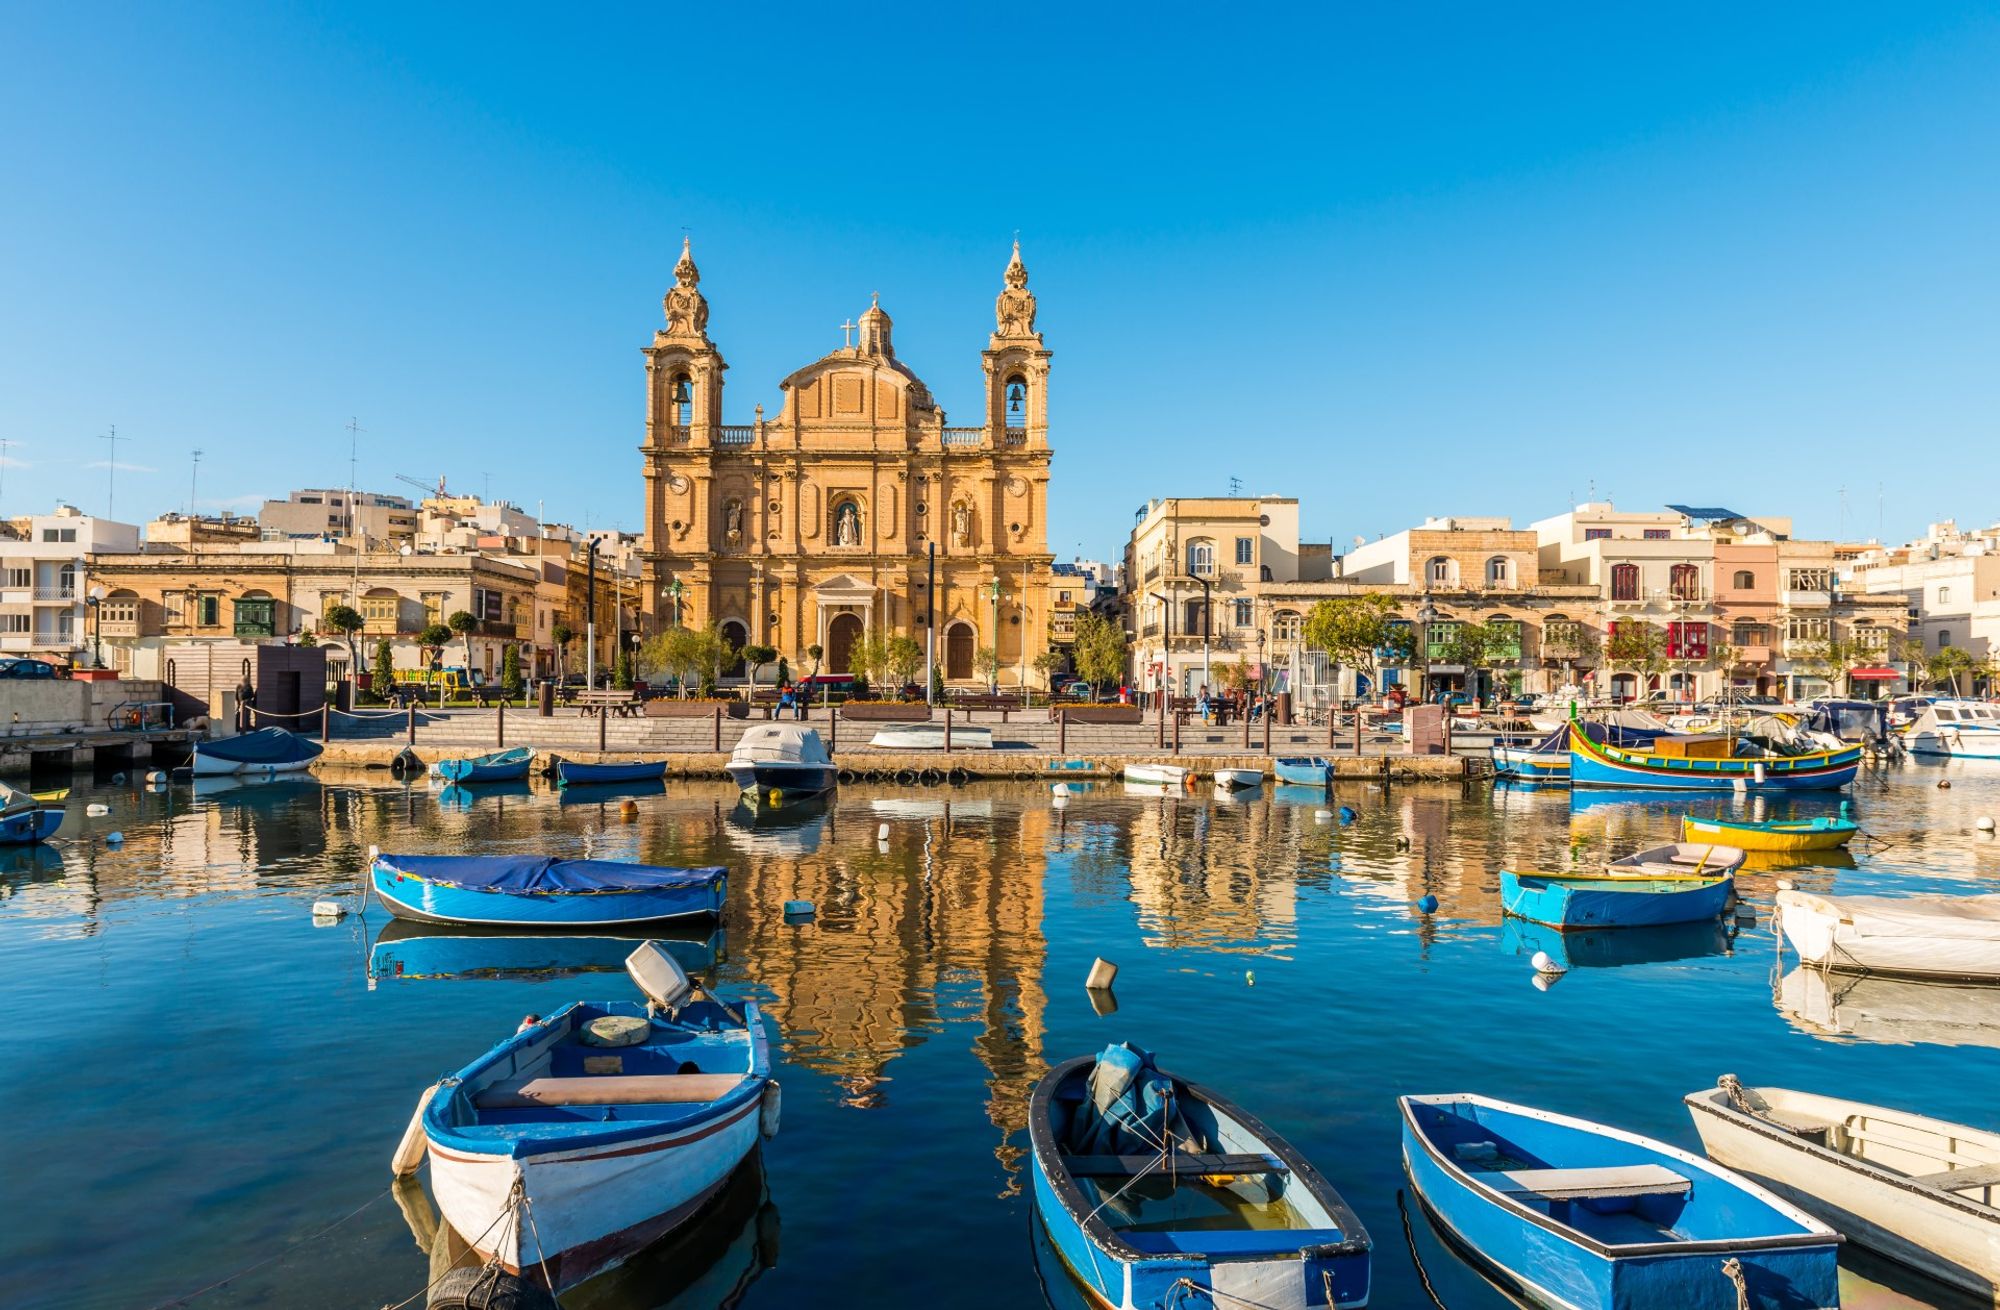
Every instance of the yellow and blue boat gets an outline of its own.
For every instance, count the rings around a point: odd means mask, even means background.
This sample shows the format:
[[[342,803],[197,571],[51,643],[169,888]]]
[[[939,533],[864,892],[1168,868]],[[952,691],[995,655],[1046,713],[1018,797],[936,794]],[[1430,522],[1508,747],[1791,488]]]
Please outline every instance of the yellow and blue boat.
[[[1661,790],[1746,791],[1836,790],[1848,786],[1858,773],[1863,750],[1860,744],[1804,754],[1748,757],[1713,753],[1694,745],[1712,746],[1721,739],[1664,737],[1645,750],[1595,743],[1573,721],[1569,734],[1571,786]]]
[[[1687,842],[1719,842],[1748,851],[1788,853],[1833,850],[1845,847],[1859,830],[1858,825],[1846,815],[1847,807],[1843,802],[1841,818],[1822,817],[1800,820],[1775,820],[1760,822],[1740,822],[1698,817],[1691,814],[1682,815],[1683,840]]]

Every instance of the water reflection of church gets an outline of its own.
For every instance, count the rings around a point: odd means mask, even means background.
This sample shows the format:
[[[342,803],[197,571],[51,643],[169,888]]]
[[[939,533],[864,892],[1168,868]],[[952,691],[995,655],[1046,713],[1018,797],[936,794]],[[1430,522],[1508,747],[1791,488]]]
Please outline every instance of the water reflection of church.
[[[982,355],[983,413],[977,426],[951,426],[929,389],[895,353],[890,316],[876,303],[845,327],[844,345],[782,380],[779,413],[736,426],[722,422],[723,357],[708,335],[708,306],[691,253],[684,249],[664,304],[666,323],[647,349],[648,419],[644,449],[648,515],[647,605],[661,624],[717,622],[732,642],[772,645],[799,669],[810,668],[807,647],[821,645],[829,672],[847,672],[854,642],[868,629],[925,640],[928,623],[936,622],[938,660],[951,681],[975,680],[977,650],[996,649],[1001,684],[1013,684],[1047,646],[1047,491],[1050,462],[1046,390],[1050,357],[1035,326],[1036,300],[1017,246],[995,306],[995,328]],[[937,595],[927,589],[931,547],[937,554]]]

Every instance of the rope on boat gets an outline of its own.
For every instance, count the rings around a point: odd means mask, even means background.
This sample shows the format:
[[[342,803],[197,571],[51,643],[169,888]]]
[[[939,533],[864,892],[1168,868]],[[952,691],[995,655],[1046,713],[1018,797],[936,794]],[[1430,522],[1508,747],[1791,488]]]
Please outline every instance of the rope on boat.
[[[1727,1073],[1718,1078],[1717,1087],[1725,1093],[1730,1101],[1738,1110],[1747,1115],[1755,1116],[1758,1112],[1751,1102],[1738,1077],[1732,1073]]]
[[[314,1241],[351,1220],[392,1192],[393,1188],[377,1194],[334,1222],[281,1249],[214,1282],[187,1294],[156,1304],[152,1310],[165,1310],[186,1305],[198,1298],[215,1291],[279,1259],[306,1243]]]
[[[1447,1310],[1432,1284],[1417,1248],[1403,1188],[1398,1188],[1396,1196],[1406,1244],[1421,1285],[1433,1304],[1440,1310]],[[1328,1305],[1334,1304],[1329,1288]]]
[[[1749,1295],[1740,1260],[1732,1256],[1724,1261],[1721,1267],[1721,1274],[1734,1285],[1736,1297],[1736,1310],[1750,1310]]]
[[[517,1210],[528,1208],[522,1179],[517,1174],[507,1203],[483,1232],[467,1245],[473,1251],[504,1221],[513,1216],[518,1221]],[[381,1310],[404,1310],[420,1298],[424,1298],[446,1278],[464,1266],[453,1263],[439,1273],[415,1293],[392,1305],[383,1306]],[[479,1283],[483,1284],[485,1276],[490,1273],[501,1277],[499,1248],[497,1242],[494,1252],[479,1269]],[[551,1301],[561,1310],[551,1283],[548,1288]],[[545,1283],[550,1282],[544,1261],[542,1271]],[[537,1229],[538,1261],[540,1257],[540,1237]],[[532,1228],[534,1221],[530,1211],[529,1221]]]

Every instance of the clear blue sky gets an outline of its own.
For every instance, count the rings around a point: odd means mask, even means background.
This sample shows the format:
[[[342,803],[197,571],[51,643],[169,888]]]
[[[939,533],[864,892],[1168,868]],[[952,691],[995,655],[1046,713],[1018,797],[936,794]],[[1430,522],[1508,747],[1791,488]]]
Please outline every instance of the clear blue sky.
[[[692,231],[729,373],[728,420],[778,405],[778,379],[839,343],[838,325],[879,289],[900,349],[958,422],[977,421],[978,362],[1012,231],[1020,229],[1054,360],[1052,550],[1112,556],[1146,496],[1248,490],[1300,495],[1308,534],[1342,544],[1446,513],[1544,517],[1594,488],[1635,509],[1675,500],[1794,515],[1805,534],[1854,533],[1897,538],[1940,516],[2000,518],[2000,241],[2000,14],[1988,6],[1868,4],[1776,6],[1312,6],[1256,19],[1223,7],[661,6],[581,11],[493,6],[11,5],[0,44],[0,437],[10,442],[0,509],[104,508],[108,425],[119,430],[116,512],[129,519],[184,506],[196,446],[204,510],[347,479],[349,415],[361,420],[361,482],[390,490],[397,472],[509,498],[575,523],[641,525],[642,359],[684,228]]]

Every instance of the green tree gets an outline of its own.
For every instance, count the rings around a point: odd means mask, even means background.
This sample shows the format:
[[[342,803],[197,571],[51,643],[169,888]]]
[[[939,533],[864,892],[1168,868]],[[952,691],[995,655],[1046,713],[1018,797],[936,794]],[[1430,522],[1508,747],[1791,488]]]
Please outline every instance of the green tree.
[[[375,695],[386,701],[395,684],[395,668],[392,648],[389,640],[385,638],[378,642],[374,657],[373,670],[373,680]]]
[[[1032,666],[1041,679],[1044,691],[1052,695],[1053,691],[1053,677],[1056,671],[1062,667],[1064,658],[1061,652],[1052,649],[1046,650],[1036,656],[1032,662]]]
[[[776,680],[779,686],[786,685],[792,681],[788,659],[781,655],[777,660]]]
[[[463,636],[465,648],[465,661],[464,666],[469,676],[473,666],[472,634],[480,628],[480,620],[470,612],[461,610],[451,614],[447,620],[450,630]]]
[[[314,633],[308,628],[299,633],[297,644],[302,647],[311,648],[317,646],[317,639]]]
[[[1614,669],[1648,676],[1663,672],[1667,665],[1665,632],[1655,624],[1641,620],[1623,620],[1618,622],[1605,648],[1606,663]]]
[[[913,638],[899,634],[886,640],[884,652],[884,669],[887,683],[900,691],[902,687],[911,682],[923,665],[924,657],[923,647]]]
[[[417,636],[421,648],[433,652],[441,660],[444,647],[453,640],[453,631],[444,624],[432,623],[423,628]],[[423,666],[428,667],[430,660],[428,656],[423,656],[422,660]]]
[[[639,665],[650,681],[658,674],[671,679],[684,699],[710,659],[705,630],[674,627],[654,635],[643,643],[640,650]]]
[[[870,629],[854,639],[849,651],[850,670],[872,684],[883,681],[887,658],[887,640],[878,630]]]
[[[760,669],[777,658],[777,650],[769,645],[752,644],[743,646],[740,653],[746,665],[749,681],[749,688],[753,698],[757,685],[757,676]]]
[[[574,629],[562,622],[556,622],[551,629],[551,639],[557,650],[557,678],[566,676],[568,647],[575,640],[576,634]]]
[[[1225,662],[1214,669],[1215,681],[1220,688],[1233,692],[1246,692],[1253,681],[1252,673],[1246,660],[1240,656],[1232,662]]]
[[[739,657],[739,652],[722,633],[717,622],[712,619],[695,633],[696,651],[700,658],[700,695],[705,698],[717,696],[719,682],[724,673]]]
[[[1307,612],[1301,627],[1301,639],[1307,648],[1324,653],[1335,665],[1366,674],[1372,686],[1377,665],[1386,654],[1392,662],[1407,663],[1414,650],[1407,625],[1396,622],[1395,602],[1385,594],[1371,592],[1358,596],[1320,600]]]
[[[632,688],[634,681],[634,663],[631,647],[621,644],[615,664],[613,675],[613,684],[617,689],[628,690]]]
[[[1903,639],[1895,648],[1894,658],[1909,668],[1911,680],[1918,691],[1926,690],[1932,683],[1929,668],[1930,652],[1920,637],[1912,636]]]
[[[1122,629],[1116,624],[1093,612],[1086,611],[1078,614],[1072,647],[1072,657],[1079,675],[1092,685],[1094,694],[1106,684],[1124,677],[1127,668],[1128,648]]]
[[[327,608],[323,616],[325,625],[343,636],[348,646],[351,669],[359,670],[359,660],[354,634],[360,631],[366,622],[358,610],[344,604],[337,604]]]
[[[1468,694],[1476,684],[1475,675],[1491,668],[1504,644],[1513,640],[1513,634],[1496,628],[1490,624],[1471,621],[1458,621],[1450,631],[1446,640],[1435,654],[1436,662],[1462,666],[1467,672]]]
[[[933,663],[931,670],[930,685],[930,703],[935,704],[943,703],[947,695],[947,689],[941,665]]]
[[[1971,678],[1979,672],[1979,662],[1961,646],[1944,647],[1929,655],[1924,666],[1928,682],[1947,685],[1954,696],[1963,695],[1961,679],[1969,686]]]
[[[510,700],[519,698],[523,695],[524,683],[521,666],[521,654],[519,646],[510,642],[503,651],[500,680],[503,696]]]
[[[1825,637],[1792,644],[1789,648],[1790,657],[1795,667],[1800,667],[1826,681],[1833,695],[1845,695],[1848,679],[1848,673],[1855,659],[1856,647],[1832,633]]]
[[[1602,641],[1597,630],[1582,621],[1561,620],[1543,627],[1542,652],[1545,659],[1553,658],[1562,664],[1565,682],[1575,682],[1575,669],[1579,666],[1594,666],[1602,655]]]
[[[997,674],[1001,664],[997,651],[992,645],[977,648],[974,657],[974,667],[986,680],[989,692],[997,692]]]

